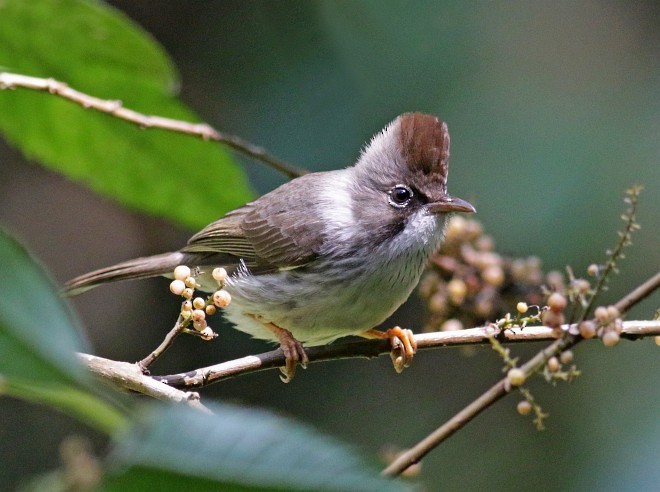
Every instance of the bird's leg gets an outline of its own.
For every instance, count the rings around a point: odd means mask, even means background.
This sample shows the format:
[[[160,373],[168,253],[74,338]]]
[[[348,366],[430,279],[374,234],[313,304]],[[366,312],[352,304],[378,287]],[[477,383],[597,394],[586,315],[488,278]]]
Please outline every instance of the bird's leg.
[[[270,322],[262,322],[264,327],[273,332],[277,338],[286,360],[285,366],[280,368],[282,374],[280,378],[284,383],[288,383],[294,378],[298,361],[302,368],[306,369],[309,360],[301,342],[294,338],[290,331],[280,327]]]
[[[390,355],[396,372],[401,373],[405,367],[409,367],[412,362],[413,357],[417,350],[417,344],[414,338],[412,331],[408,329],[403,329],[397,326],[386,331],[385,332],[373,329],[359,334],[359,336],[370,339],[389,339],[392,347]]]

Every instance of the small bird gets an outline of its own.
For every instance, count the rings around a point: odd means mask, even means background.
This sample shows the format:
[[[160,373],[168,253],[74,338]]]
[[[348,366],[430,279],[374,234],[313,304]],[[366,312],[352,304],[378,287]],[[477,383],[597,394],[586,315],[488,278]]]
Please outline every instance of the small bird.
[[[237,328],[257,338],[279,342],[286,359],[283,382],[292,380],[298,361],[304,368],[309,360],[303,346],[325,345],[343,336],[356,335],[368,338],[389,338],[393,347],[399,347],[403,360],[394,366],[399,371],[411,361],[416,349],[413,332],[396,327],[383,332],[373,329],[391,315],[408,297],[417,284],[430,255],[441,243],[448,214],[454,212],[476,212],[471,203],[447,194],[447,181],[450,141],[447,125],[434,116],[417,113],[407,113],[398,117],[377,134],[364,149],[355,165],[341,170],[311,173],[294,179],[253,201],[228,213],[193,236],[181,250],[127,261],[73,279],[65,285],[65,292],[73,295],[105,282],[169,275],[177,265],[186,265],[197,270],[197,288],[210,293],[218,288],[211,275],[212,269],[222,265],[229,273],[225,287],[233,300],[223,313]]]

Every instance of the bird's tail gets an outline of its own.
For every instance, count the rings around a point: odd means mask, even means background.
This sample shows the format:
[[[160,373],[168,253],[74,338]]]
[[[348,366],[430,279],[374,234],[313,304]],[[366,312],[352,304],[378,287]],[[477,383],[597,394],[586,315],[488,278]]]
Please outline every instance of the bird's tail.
[[[171,252],[162,254],[130,260],[108,267],[94,271],[88,273],[70,280],[64,285],[63,293],[68,296],[72,296],[77,295],[98,285],[104,283],[132,279],[136,279],[152,277],[162,275],[173,271],[175,267],[181,264],[185,261],[185,255],[180,252]]]

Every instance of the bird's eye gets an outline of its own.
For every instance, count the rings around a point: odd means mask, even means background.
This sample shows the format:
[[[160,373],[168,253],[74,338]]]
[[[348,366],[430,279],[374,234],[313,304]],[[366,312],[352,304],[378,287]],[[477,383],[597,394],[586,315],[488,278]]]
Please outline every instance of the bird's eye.
[[[389,192],[389,203],[393,206],[398,208],[402,208],[408,205],[413,196],[413,192],[408,186],[402,185],[395,185]]]

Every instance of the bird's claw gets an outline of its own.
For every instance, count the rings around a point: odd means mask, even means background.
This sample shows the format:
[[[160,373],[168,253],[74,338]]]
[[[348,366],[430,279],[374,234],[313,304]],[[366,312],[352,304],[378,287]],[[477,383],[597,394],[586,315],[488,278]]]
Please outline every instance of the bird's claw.
[[[265,321],[262,316],[256,315],[250,315],[255,319],[262,323],[264,327],[274,333],[278,340],[285,359],[285,366],[280,368],[281,373],[280,378],[283,383],[288,383],[294,378],[298,362],[306,370],[309,360],[301,342],[296,339],[289,330],[279,327],[274,323]]]
[[[417,345],[412,331],[408,329],[403,329],[397,326],[384,332],[374,329],[361,333],[360,336],[371,339],[389,339],[392,348],[390,355],[396,372],[401,373],[405,368],[410,366],[413,358],[417,350]]]
[[[288,383],[294,378],[297,364],[299,363],[303,369],[306,369],[309,361],[308,357],[302,345],[302,343],[297,340],[286,330],[281,330],[289,335],[288,336],[281,333],[280,340],[280,345],[285,358],[285,366],[280,368],[281,375],[280,376],[281,382]]]
[[[417,350],[417,345],[411,330],[398,327],[391,328],[393,329],[388,329],[385,333],[389,339],[393,350],[390,353],[394,368],[397,373],[401,373],[403,370],[411,365],[413,358]]]

